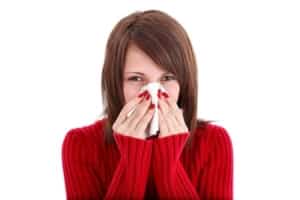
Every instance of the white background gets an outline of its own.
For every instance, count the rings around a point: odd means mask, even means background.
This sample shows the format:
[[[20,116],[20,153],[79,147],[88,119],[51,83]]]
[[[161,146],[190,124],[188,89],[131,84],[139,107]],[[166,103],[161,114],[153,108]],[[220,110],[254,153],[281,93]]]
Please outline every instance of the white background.
[[[229,131],[234,146],[234,198],[239,200],[268,199],[300,199],[300,176],[299,141],[300,97],[299,93],[300,41],[300,7],[297,1],[282,0],[220,1],[200,1],[196,4],[188,1],[165,2],[159,1],[148,3],[140,1],[115,2],[54,0],[50,1],[33,0],[23,1],[10,0],[0,2],[0,143],[0,199],[65,199],[65,191],[61,160],[61,145],[66,132],[71,128],[89,124],[96,120],[101,110],[100,80],[106,42],[110,32],[118,20],[137,10],[159,9],[168,13],[179,21],[187,31],[193,44],[199,66],[199,117],[216,120]]]

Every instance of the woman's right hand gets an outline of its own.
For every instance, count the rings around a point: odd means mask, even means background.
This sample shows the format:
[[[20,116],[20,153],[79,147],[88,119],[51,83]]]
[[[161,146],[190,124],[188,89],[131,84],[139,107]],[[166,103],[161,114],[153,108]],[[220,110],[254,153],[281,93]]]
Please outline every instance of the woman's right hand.
[[[120,134],[133,137],[135,138],[144,139],[148,138],[145,132],[146,128],[153,116],[154,110],[154,104],[151,104],[151,101],[150,94],[146,91],[129,101],[122,109],[112,127],[113,131],[119,134]],[[133,112],[128,118],[127,115],[135,106],[136,108]]]

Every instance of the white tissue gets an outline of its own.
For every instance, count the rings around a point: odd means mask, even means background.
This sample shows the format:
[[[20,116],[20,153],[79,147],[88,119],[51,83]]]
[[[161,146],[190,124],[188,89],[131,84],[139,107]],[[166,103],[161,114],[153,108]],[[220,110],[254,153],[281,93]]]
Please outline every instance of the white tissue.
[[[161,84],[156,82],[152,82],[142,87],[139,93],[141,93],[147,90],[149,93],[150,94],[152,103],[155,105],[153,117],[150,123],[149,128],[149,136],[153,136],[158,134],[157,133],[159,130],[159,124],[158,107],[158,96],[157,96],[159,88],[160,89],[162,93],[163,92],[167,93],[167,89],[166,91]],[[131,114],[135,109],[134,107],[127,115],[128,116],[132,115]]]

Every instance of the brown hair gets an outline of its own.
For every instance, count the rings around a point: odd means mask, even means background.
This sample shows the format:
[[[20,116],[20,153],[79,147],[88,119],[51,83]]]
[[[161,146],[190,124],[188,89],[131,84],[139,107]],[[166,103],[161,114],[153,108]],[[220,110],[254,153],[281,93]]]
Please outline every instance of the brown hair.
[[[105,135],[106,141],[110,142],[113,140],[112,135],[112,126],[119,114],[125,103],[123,91],[123,75],[126,53],[128,46],[133,43],[150,57],[154,62],[165,70],[174,73],[179,82],[180,88],[179,98],[177,103],[179,107],[183,109],[184,119],[192,137],[196,127],[202,127],[212,121],[200,120],[197,119],[197,103],[198,91],[197,66],[195,57],[189,37],[183,27],[173,18],[164,12],[156,10],[149,10],[145,11],[137,11],[120,20],[113,29],[110,35],[107,43],[104,64],[102,74],[102,99],[104,103],[104,111],[101,113],[107,115],[107,122],[105,128]]]

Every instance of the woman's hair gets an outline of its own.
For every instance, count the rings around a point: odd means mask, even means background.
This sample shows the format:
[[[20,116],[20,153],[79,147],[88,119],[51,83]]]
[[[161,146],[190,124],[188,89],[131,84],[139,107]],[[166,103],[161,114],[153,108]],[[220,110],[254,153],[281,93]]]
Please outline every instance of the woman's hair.
[[[190,40],[184,28],[173,18],[164,12],[156,10],[149,10],[145,11],[137,11],[120,20],[116,25],[109,36],[106,48],[105,57],[102,74],[102,98],[104,105],[104,111],[101,113],[107,115],[107,122],[104,129],[106,141],[110,143],[113,139],[112,126],[119,114],[125,103],[123,91],[123,77],[126,53],[129,45],[134,44],[145,53],[159,66],[163,69],[174,74],[179,82],[180,88],[179,98],[177,103],[179,107],[183,109],[184,120],[192,136],[197,127],[202,127],[206,124],[213,121],[197,120],[197,104],[198,90],[197,67],[196,60]]]

